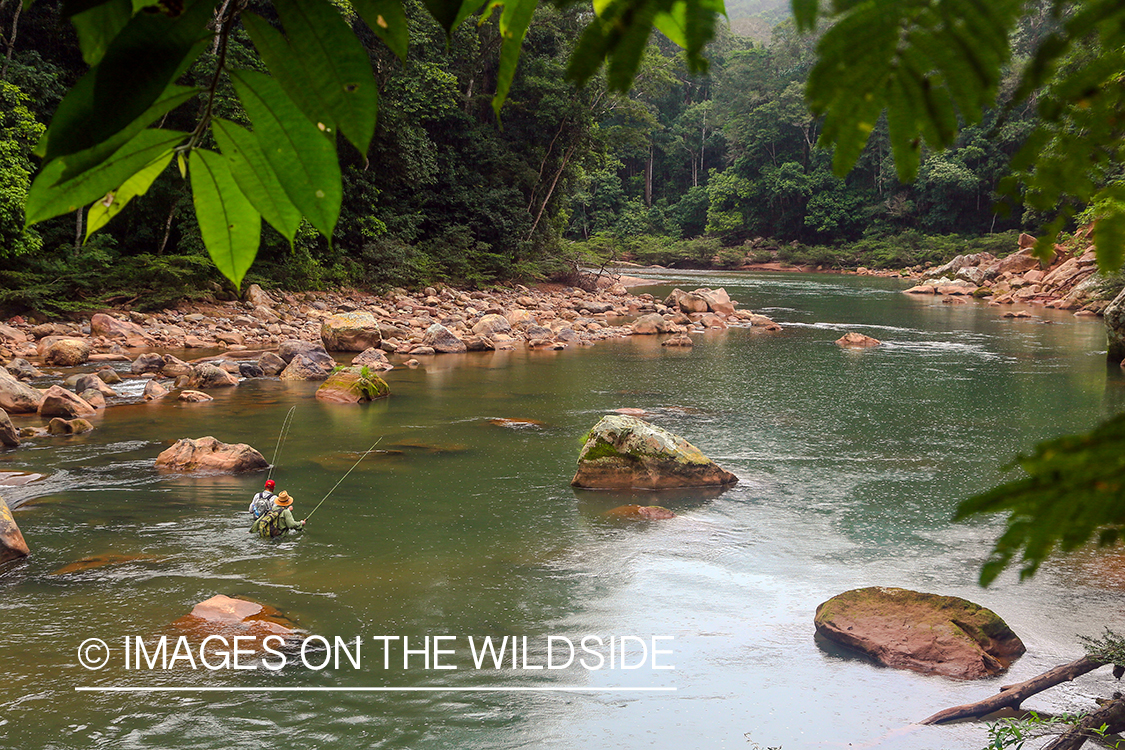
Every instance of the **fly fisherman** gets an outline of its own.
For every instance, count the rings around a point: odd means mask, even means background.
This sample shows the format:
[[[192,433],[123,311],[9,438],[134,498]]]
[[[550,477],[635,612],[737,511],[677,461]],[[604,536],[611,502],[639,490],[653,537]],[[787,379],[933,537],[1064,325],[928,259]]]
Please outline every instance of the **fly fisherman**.
[[[254,519],[257,519],[274,507],[274,501],[277,496],[272,491],[276,485],[272,479],[267,479],[263,490],[254,495],[251,503],[249,507],[249,511]]]
[[[293,500],[287,491],[283,491],[273,500],[274,506],[255,521],[249,531],[265,539],[274,538],[284,535],[290,530],[303,530],[306,520],[296,521],[292,514]]]

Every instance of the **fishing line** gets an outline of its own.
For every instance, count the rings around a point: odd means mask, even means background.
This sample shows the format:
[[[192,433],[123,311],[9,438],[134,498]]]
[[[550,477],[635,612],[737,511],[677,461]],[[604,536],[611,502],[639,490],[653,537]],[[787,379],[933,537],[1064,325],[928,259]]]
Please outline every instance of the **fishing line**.
[[[305,519],[307,521],[323,503],[359,464],[366,456],[374,450],[383,437],[380,437],[353,465],[312,510]]]
[[[272,473],[276,465],[281,446],[283,444],[291,425],[292,417],[297,405],[293,405],[288,411],[285,418],[279,435],[274,454],[267,477],[267,481],[272,477]]]

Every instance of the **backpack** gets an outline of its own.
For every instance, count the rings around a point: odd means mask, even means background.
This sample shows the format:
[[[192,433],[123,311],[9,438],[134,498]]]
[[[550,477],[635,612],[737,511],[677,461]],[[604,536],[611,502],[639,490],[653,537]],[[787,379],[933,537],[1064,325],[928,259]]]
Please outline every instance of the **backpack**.
[[[255,523],[258,535],[262,538],[275,538],[284,534],[286,529],[281,528],[280,524],[282,515],[284,511],[282,508],[274,507],[259,518]]]

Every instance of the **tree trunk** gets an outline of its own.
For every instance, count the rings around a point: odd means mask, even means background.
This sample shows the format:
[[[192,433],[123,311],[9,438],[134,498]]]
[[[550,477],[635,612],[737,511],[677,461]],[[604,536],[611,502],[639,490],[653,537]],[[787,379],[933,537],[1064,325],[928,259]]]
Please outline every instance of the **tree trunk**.
[[[577,146],[576,140],[569,148],[564,155],[562,162],[553,179],[546,195],[539,209],[532,226],[526,239],[530,240],[533,235],[557,184]]]
[[[653,171],[654,149],[651,141],[647,160],[645,166],[644,174],[645,178],[644,195],[644,199],[646,207],[651,207],[652,203],[652,183]]]
[[[944,709],[920,722],[922,724],[938,724],[964,718],[977,718],[1005,708],[1018,708],[1023,700],[1044,690],[1087,673],[1107,664],[1090,656],[1085,656],[1076,661],[1056,667],[1032,679],[1016,684],[1001,687],[998,694],[975,703]]]
[[[1077,750],[1090,738],[1098,735],[1115,734],[1125,729],[1125,698],[1117,698],[1099,710],[1086,716],[1077,724],[1045,746],[1042,750]],[[1096,728],[1100,731],[1103,726],[1105,730],[1095,733],[1089,730]]]
[[[0,70],[0,80],[6,80],[8,70],[12,57],[16,40],[18,28],[18,23],[23,5],[22,1],[18,0],[15,4],[14,13],[10,36],[8,40],[5,62],[2,70]]]
[[[76,255],[80,250],[83,243],[84,216],[83,209],[80,207],[76,212],[76,232],[74,244],[74,254]]]

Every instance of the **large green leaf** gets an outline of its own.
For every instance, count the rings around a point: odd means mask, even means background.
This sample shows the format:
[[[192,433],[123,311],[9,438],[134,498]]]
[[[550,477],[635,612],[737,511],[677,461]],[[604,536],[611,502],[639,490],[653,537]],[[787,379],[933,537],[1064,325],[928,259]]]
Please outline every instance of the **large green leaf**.
[[[219,270],[239,289],[243,277],[254,261],[260,244],[261,217],[238,187],[227,166],[227,161],[219,154],[203,149],[194,149],[189,158],[189,169],[194,205],[201,234],[210,256]]]
[[[402,0],[352,0],[352,6],[373,32],[405,63],[409,44],[409,28]]]
[[[917,172],[921,142],[938,149],[951,145],[961,122],[975,123],[996,95],[1002,70],[1010,54],[1008,36],[1022,11],[1022,0],[868,0],[834,4],[839,13],[818,44],[818,62],[809,75],[807,97],[813,113],[826,115],[820,143],[835,147],[834,168],[844,174],[856,162],[881,112],[887,110],[893,150],[900,180],[911,181]],[[806,26],[815,16],[817,3],[801,1],[800,22]]]
[[[273,0],[280,17],[291,47],[312,86],[312,91],[343,133],[361,153],[366,154],[374,131],[378,104],[378,89],[372,72],[368,54],[340,13],[328,0]]]
[[[489,7],[489,13],[497,6],[504,6],[499,22],[499,29],[503,39],[495,94],[491,104],[497,116],[508,94],[517,66],[522,44],[537,4],[537,0],[493,0]]]
[[[122,210],[133,198],[146,193],[154,181],[166,168],[171,161],[174,152],[169,149],[127,180],[117,189],[106,194],[103,198],[92,205],[87,213],[86,222],[86,241],[95,232],[104,226]]]
[[[255,47],[276,81],[288,96],[308,118],[334,137],[336,124],[331,115],[314,91],[314,84],[286,38],[266,20],[252,13],[244,13],[241,20]]]
[[[42,156],[47,160],[89,149],[123,130],[147,112],[172,82],[204,47],[201,41],[208,33],[205,27],[211,16],[215,0],[196,0],[187,5],[181,15],[173,18],[162,13],[142,13],[135,15],[113,40],[99,64],[90,70],[67,95],[60,104],[45,137]]]
[[[91,6],[74,14],[71,19],[77,33],[80,48],[85,62],[91,66],[96,65],[103,57],[111,42],[132,17],[133,9],[132,0],[105,0],[94,5],[89,2],[80,4]]]
[[[611,90],[626,91],[632,84],[656,17],[661,13],[671,11],[672,0],[611,0],[589,24],[582,34],[568,64],[567,77],[582,85],[596,73],[604,61],[608,61],[607,82]]]
[[[231,76],[236,90],[254,126],[254,133],[265,156],[292,202],[327,239],[331,240],[342,202],[342,178],[335,148],[335,139],[320,131],[296,106],[277,82],[267,75],[252,71],[232,71]]]
[[[187,133],[158,129],[144,130],[95,167],[83,172],[72,178],[63,180],[64,164],[62,160],[49,162],[32,183],[27,196],[25,210],[26,223],[30,225],[49,218],[71,212],[100,198],[120,185],[166,151],[173,148],[187,138]]]
[[[168,87],[151,108],[124,129],[108,139],[89,149],[76,153],[60,157],[56,161],[65,166],[60,178],[66,180],[98,165],[153,122],[179,106],[193,99],[201,91],[197,88],[173,85]]]
[[[212,122],[212,131],[231,172],[241,191],[260,214],[292,244],[302,217],[300,211],[293,205],[253,133],[234,123],[216,117]]]

